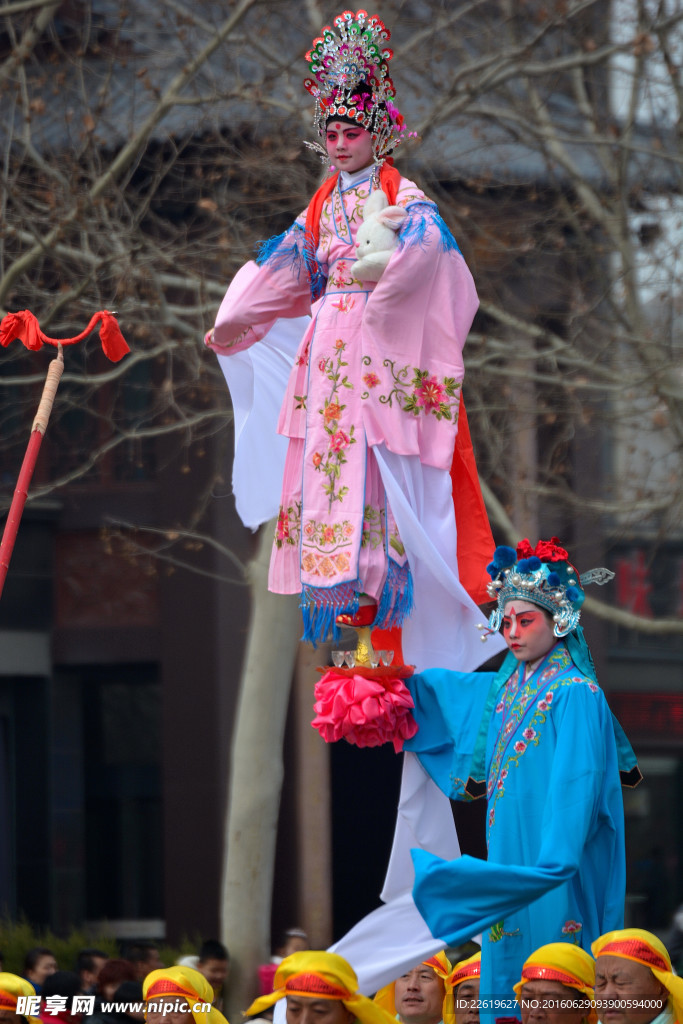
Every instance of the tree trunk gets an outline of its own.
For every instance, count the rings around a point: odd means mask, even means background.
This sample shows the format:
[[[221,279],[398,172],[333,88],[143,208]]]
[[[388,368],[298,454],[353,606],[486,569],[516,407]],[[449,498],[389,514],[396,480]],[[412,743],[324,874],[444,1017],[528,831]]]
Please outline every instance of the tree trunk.
[[[267,575],[273,532],[272,522],[262,528],[257,555],[248,568],[253,606],[233,740],[224,854],[221,925],[222,938],[230,950],[232,966],[227,1012],[229,1020],[238,1020],[257,992],[257,967],[270,956],[271,905],[278,817],[283,774],[283,742],[290,689],[301,628],[297,597],[271,594],[267,589]]]

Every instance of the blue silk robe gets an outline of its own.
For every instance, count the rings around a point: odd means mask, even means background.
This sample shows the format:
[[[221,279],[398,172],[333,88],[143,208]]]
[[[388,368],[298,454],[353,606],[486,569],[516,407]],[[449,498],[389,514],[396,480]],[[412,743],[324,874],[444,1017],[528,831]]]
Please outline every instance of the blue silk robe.
[[[413,851],[416,873],[414,900],[434,935],[455,946],[483,932],[481,998],[497,1000],[490,1011],[492,1017],[515,1016],[513,984],[519,980],[523,961],[542,944],[558,941],[575,942],[590,951],[590,943],[606,931],[623,927],[625,884],[624,825],[619,763],[632,770],[635,762],[626,738],[611,714],[600,687],[575,665],[564,642],[558,643],[525,682],[523,663],[515,666],[510,655],[499,675],[431,670],[409,680],[420,732],[407,744],[445,794],[454,799],[469,799],[486,785],[488,861],[465,856],[449,863],[423,851]]]

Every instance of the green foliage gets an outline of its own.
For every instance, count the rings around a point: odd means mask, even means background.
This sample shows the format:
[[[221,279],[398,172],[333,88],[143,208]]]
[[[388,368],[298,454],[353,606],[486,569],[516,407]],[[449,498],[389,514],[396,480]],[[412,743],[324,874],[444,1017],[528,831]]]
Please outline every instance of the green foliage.
[[[37,929],[25,920],[14,921],[0,918],[0,953],[3,959],[3,970],[22,975],[25,956],[28,951],[37,946],[47,947],[53,952],[60,970],[74,970],[79,951],[85,948],[99,948],[111,957],[119,957],[121,953],[116,939],[110,935],[93,933],[82,928],[74,928],[64,936],[60,936],[49,930]],[[172,965],[181,957],[197,953],[201,944],[201,938],[197,936],[189,937],[185,936],[178,947],[159,943],[160,956],[164,964]]]
[[[197,933],[193,937],[183,936],[178,947],[163,944],[159,944],[159,951],[160,957],[163,963],[168,966],[175,964],[181,958],[190,955],[197,955],[203,940],[201,936]]]
[[[25,920],[15,921],[4,919],[0,923],[0,951],[3,957],[4,970],[21,975],[26,953],[35,946],[45,946],[54,953],[60,969],[73,971],[78,953],[83,948],[96,947],[113,956],[118,956],[117,944],[114,938],[105,936],[93,936],[84,930],[74,929],[65,937],[60,937],[51,931],[36,929]]]

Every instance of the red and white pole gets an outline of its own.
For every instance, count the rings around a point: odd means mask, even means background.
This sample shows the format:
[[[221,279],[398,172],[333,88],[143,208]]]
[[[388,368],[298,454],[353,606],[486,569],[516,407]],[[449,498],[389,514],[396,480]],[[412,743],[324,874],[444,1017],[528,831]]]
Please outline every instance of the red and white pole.
[[[50,364],[38,409],[32,427],[30,436],[0,544],[0,597],[3,590],[20,522],[23,512],[42,440],[46,430],[58,387],[64,368],[63,350],[59,345],[57,357]]]

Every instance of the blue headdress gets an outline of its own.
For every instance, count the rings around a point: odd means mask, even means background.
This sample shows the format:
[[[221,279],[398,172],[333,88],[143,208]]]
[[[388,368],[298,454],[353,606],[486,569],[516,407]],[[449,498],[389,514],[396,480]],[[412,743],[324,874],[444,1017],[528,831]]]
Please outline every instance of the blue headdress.
[[[569,561],[567,551],[559,545],[558,538],[554,537],[548,541],[540,540],[534,549],[526,538],[515,549],[507,546],[498,546],[487,570],[492,579],[487,588],[490,597],[498,602],[488,621],[492,631],[500,627],[506,603],[514,599],[525,600],[540,606],[551,614],[554,622],[553,632],[556,637],[562,638],[576,630],[579,625],[582,604],[585,598],[584,587],[590,583],[604,584],[614,577],[614,573],[605,568],[593,569],[581,575]]]

